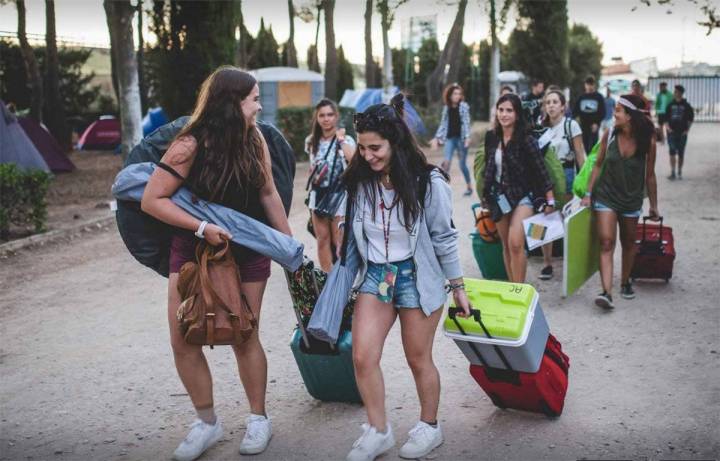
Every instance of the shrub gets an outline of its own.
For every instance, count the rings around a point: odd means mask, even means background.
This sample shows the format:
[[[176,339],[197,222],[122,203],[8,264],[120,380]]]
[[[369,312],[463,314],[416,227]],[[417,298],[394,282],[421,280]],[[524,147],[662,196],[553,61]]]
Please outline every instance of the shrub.
[[[21,170],[14,164],[0,164],[0,239],[9,240],[10,225],[26,226],[32,224],[36,233],[44,231],[47,217],[47,207],[46,196],[52,175],[40,170],[26,171]]]

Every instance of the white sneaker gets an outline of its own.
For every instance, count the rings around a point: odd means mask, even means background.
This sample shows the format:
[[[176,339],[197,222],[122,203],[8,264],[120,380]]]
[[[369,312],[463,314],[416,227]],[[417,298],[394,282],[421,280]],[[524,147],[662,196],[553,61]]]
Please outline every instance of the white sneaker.
[[[252,455],[262,453],[267,447],[272,436],[272,427],[269,418],[261,415],[251,414],[246,420],[247,427],[245,435],[240,445],[239,453],[243,455]]]
[[[207,424],[198,418],[192,423],[190,431],[174,452],[173,459],[177,461],[191,461],[199,457],[209,448],[219,441],[223,436],[223,428],[218,418],[214,425]]]
[[[389,450],[395,445],[395,442],[392,430],[388,423],[386,433],[379,433],[376,428],[367,424],[362,424],[363,432],[362,436],[353,443],[352,449],[347,456],[346,461],[372,461],[377,457]]]
[[[443,443],[443,435],[439,425],[434,427],[420,420],[413,429],[409,431],[409,439],[401,448],[399,452],[400,457],[408,459],[417,459],[425,456]]]

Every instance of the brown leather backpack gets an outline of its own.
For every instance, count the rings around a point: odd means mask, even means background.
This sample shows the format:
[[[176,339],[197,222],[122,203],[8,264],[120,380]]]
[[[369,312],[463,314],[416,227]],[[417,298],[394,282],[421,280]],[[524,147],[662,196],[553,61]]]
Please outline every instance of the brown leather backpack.
[[[241,277],[227,242],[222,246],[216,248],[204,242],[200,242],[196,249],[196,261],[185,262],[179,273],[178,288],[182,301],[177,311],[177,316],[184,339],[188,344],[203,345],[238,345],[244,343],[257,328],[257,321],[247,302],[245,295],[241,293]]]

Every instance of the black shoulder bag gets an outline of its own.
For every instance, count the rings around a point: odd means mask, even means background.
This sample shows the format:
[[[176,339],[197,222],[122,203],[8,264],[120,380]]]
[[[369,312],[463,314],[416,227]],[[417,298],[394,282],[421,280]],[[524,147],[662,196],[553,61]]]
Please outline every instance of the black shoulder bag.
[[[339,154],[336,150],[330,173],[329,185],[325,187],[316,186],[312,189],[316,192],[316,200],[314,213],[321,218],[327,218],[331,219],[335,217],[337,211],[345,195],[345,188],[342,181],[335,174],[335,169]],[[333,148],[334,142],[329,148],[328,153]]]

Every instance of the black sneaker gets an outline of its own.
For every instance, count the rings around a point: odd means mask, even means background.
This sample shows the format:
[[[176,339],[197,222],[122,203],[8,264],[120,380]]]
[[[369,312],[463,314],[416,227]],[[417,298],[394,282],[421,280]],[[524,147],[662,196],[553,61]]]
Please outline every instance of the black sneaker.
[[[552,279],[553,275],[553,266],[549,265],[543,268],[540,273],[539,278],[539,279],[544,280],[548,280]]]
[[[635,293],[630,282],[621,285],[621,297],[625,299],[634,299],[635,297]]]
[[[678,173],[677,175],[677,179],[680,180],[684,179],[682,177],[682,173]]]
[[[669,176],[668,175],[668,179],[671,180],[675,180],[676,178],[676,176],[674,172]]]
[[[614,304],[613,304],[611,295],[604,291],[596,297],[595,300],[595,304],[600,307],[607,309],[614,309]]]

